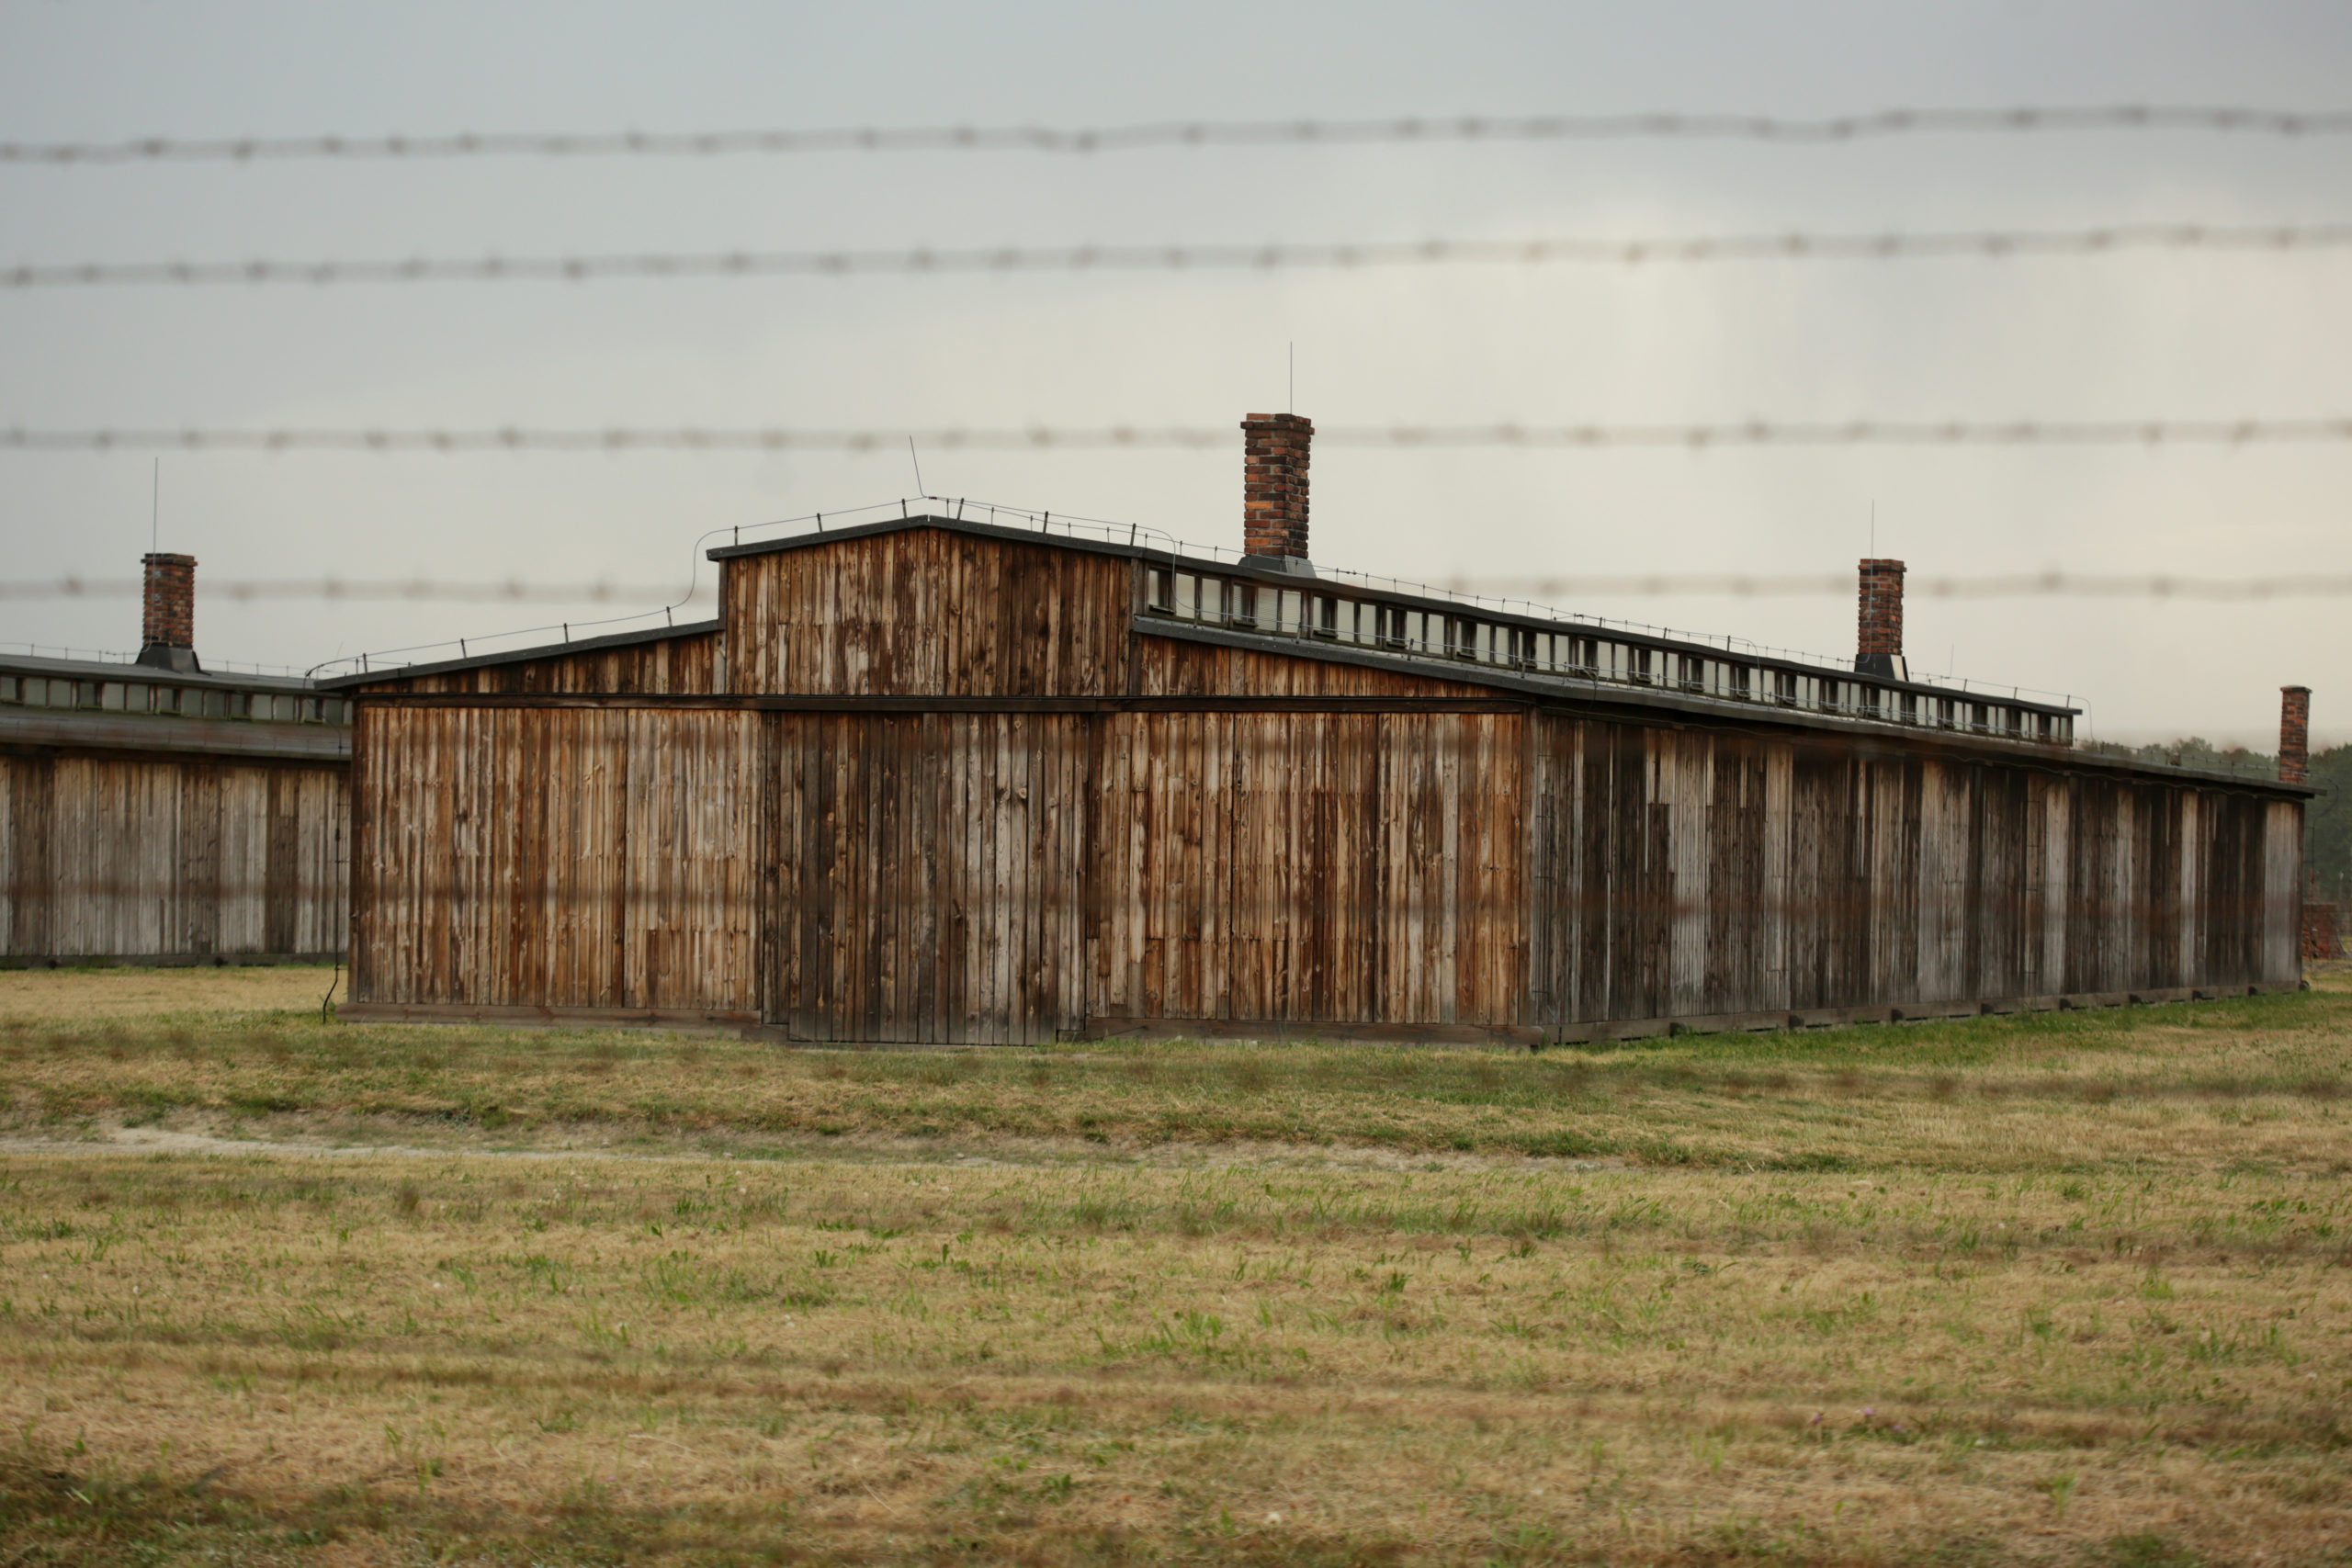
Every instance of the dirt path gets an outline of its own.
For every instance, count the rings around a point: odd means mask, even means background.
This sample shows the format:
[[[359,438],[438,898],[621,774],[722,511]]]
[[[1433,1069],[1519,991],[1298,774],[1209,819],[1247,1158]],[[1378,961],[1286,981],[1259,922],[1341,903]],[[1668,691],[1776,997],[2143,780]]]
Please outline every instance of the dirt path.
[[[473,1159],[548,1162],[588,1160],[642,1164],[731,1165],[803,1161],[881,1166],[1027,1168],[1092,1166],[1163,1168],[1278,1168],[1476,1171],[1501,1168],[1581,1172],[1629,1168],[1623,1161],[1496,1157],[1454,1153],[1406,1155],[1377,1148],[1305,1149],[1282,1145],[1164,1145],[1125,1150],[1074,1141],[1006,1138],[980,1150],[914,1140],[838,1137],[753,1151],[650,1151],[592,1147],[531,1148],[360,1143],[236,1137],[148,1126],[94,1127],[87,1136],[74,1139],[0,1137],[0,1156],[23,1156],[115,1158],[161,1155],[225,1157],[256,1156],[322,1158]]]

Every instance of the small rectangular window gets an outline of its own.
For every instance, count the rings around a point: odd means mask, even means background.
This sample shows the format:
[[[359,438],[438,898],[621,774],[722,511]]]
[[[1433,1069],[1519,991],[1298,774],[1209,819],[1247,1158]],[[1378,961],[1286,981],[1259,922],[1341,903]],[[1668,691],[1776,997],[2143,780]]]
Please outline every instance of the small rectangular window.
[[[1174,574],[1172,569],[1152,568],[1148,574],[1148,608],[1162,614],[1173,614],[1175,606]]]
[[[1336,639],[1339,635],[1338,609],[1340,602],[1329,595],[1317,597],[1314,602],[1315,607],[1313,635],[1324,639]]]
[[[1275,597],[1275,624],[1272,630],[1296,635],[1306,630],[1304,594],[1295,591],[1281,591]]]
[[[1181,619],[1194,620],[1200,619],[1200,581],[1197,576],[1188,573],[1177,573],[1175,577],[1173,613]]]
[[[202,694],[202,714],[208,717],[225,717],[227,714],[227,693],[212,689]]]
[[[1917,705],[1918,702],[1917,694],[1908,691],[1899,694],[1899,720],[1905,724],[1917,724],[1918,720]]]
[[[1751,668],[1743,664],[1727,665],[1727,694],[1736,700],[1750,700],[1753,694]]]
[[[1701,658],[1690,655],[1677,655],[1677,683],[1681,690],[1690,693],[1699,693],[1704,690],[1704,660]]]
[[[1257,596],[1254,585],[1220,580],[1218,587],[1222,601],[1222,617],[1227,624],[1245,628],[1254,628],[1256,625]]]
[[[21,701],[19,679],[12,676],[0,676],[0,701],[10,702]]]
[[[330,724],[342,724],[347,722],[349,705],[344,699],[327,698],[322,701],[323,721]]]
[[[1828,678],[1817,678],[1816,705],[1823,711],[1838,711],[1841,705],[1840,682]]]

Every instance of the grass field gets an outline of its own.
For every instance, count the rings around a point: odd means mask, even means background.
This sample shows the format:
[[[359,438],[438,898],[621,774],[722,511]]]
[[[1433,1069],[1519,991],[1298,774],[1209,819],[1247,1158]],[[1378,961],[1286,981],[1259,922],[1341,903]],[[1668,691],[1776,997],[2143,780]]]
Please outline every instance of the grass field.
[[[2352,976],[2326,976],[2310,994],[2179,1007],[1522,1054],[1318,1047],[1103,1046],[929,1055],[800,1053],[675,1035],[338,1027],[318,1021],[323,973],[0,973],[0,1564],[100,1562],[1999,1562],[2153,1564],[2352,1562]]]

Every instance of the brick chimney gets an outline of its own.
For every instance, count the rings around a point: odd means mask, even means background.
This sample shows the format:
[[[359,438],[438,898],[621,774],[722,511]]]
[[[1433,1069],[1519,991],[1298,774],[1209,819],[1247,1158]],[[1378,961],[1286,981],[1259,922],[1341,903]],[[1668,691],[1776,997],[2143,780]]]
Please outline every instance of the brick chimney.
[[[2278,772],[2280,782],[2308,784],[2308,730],[2310,689],[2302,686],[2283,686],[2281,690],[2280,734],[2278,753]]]
[[[152,553],[144,556],[142,644],[138,662],[186,673],[201,670],[193,649],[193,614],[195,558],[181,554]]]
[[[1309,419],[1293,414],[1250,413],[1240,423],[1245,435],[1244,554],[1275,564],[1294,559],[1304,564],[1308,555],[1308,471],[1313,423]]]
[[[1898,559],[1863,558],[1859,563],[1858,651],[1854,666],[1858,672],[1907,680],[1907,666],[1903,650],[1903,615],[1905,563]]]

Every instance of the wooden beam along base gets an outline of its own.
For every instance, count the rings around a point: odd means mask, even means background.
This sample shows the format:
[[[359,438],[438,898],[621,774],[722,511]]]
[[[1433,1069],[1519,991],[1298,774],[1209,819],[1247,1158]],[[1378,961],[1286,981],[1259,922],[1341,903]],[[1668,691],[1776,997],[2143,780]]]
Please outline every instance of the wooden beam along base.
[[[2182,1002],[2294,991],[2298,984],[2277,982],[2221,988],[2202,987],[1999,998],[1962,1003],[1946,1002],[1577,1022],[1555,1031],[1436,1024],[1393,1024],[1204,1019],[1091,1017],[1080,1029],[1063,1032],[1065,1042],[1231,1041],[1265,1044],[1355,1043],[1432,1047],[1503,1047],[1519,1050],[1702,1034],[1764,1032]],[[756,1014],[686,1009],[613,1009],[405,1004],[345,1004],[335,1010],[338,1021],[356,1023],[472,1024],[508,1028],[602,1028],[729,1036],[798,1049],[911,1052],[994,1048],[933,1042],[808,1040],[783,1027],[763,1024]]]

